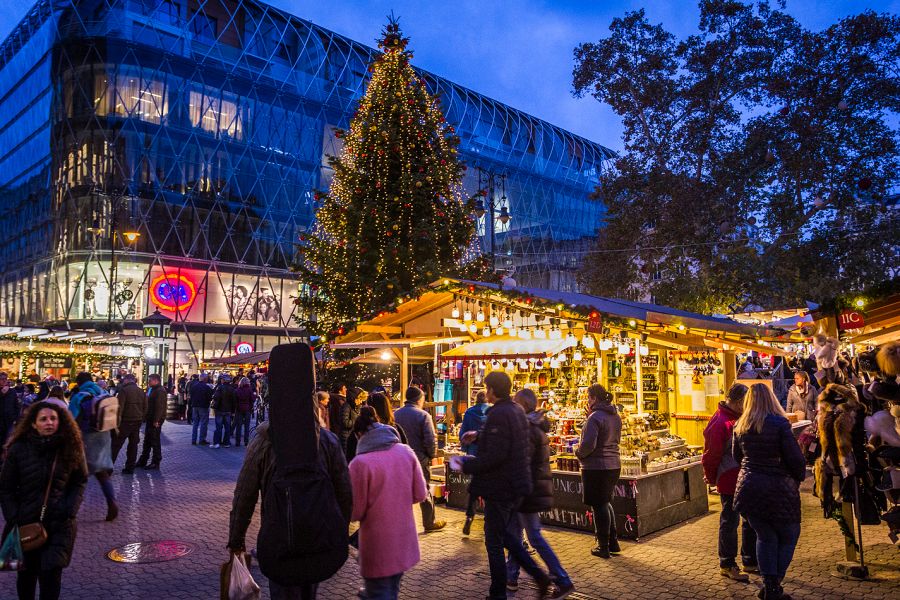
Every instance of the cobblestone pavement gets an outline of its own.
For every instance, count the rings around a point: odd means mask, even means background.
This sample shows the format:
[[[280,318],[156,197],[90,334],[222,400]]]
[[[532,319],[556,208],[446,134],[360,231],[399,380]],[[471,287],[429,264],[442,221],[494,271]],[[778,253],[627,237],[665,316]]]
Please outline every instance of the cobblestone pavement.
[[[218,571],[224,559],[233,483],[244,455],[244,448],[213,449],[190,446],[190,428],[185,423],[169,422],[163,427],[163,464],[161,472],[138,472],[133,476],[114,476],[122,512],[116,523],[105,523],[105,504],[96,481],[91,480],[79,517],[79,529],[72,566],[63,573],[63,599],[128,599],[218,599]],[[571,597],[576,600],[645,598],[649,599],[756,598],[757,585],[730,582],[718,574],[716,554],[718,501],[711,498],[711,513],[634,542],[623,542],[623,555],[608,561],[591,557],[592,536],[560,529],[547,529],[547,536],[572,577],[579,593]],[[796,599],[900,599],[900,552],[889,543],[883,527],[866,527],[864,532],[866,555],[877,580],[866,582],[845,581],[831,576],[837,561],[843,558],[843,542],[835,522],[822,520],[817,501],[808,494],[809,482],[804,487],[804,521],[799,546],[784,586]],[[479,519],[469,539],[461,535],[463,512],[438,508],[439,516],[450,523],[444,531],[420,536],[423,561],[403,579],[401,597],[410,599],[485,598],[488,583],[486,558]],[[109,550],[127,543],[170,539],[196,544],[193,554],[173,561],[148,564],[117,564],[104,557]],[[319,598],[354,598],[361,582],[355,562],[349,560],[339,574],[321,586]],[[14,574],[0,572],[0,599],[15,598]],[[525,584],[512,598],[534,598],[534,588]],[[247,538],[249,546],[256,537],[257,518]],[[254,565],[256,580],[265,581]],[[121,453],[117,473],[125,456]]]

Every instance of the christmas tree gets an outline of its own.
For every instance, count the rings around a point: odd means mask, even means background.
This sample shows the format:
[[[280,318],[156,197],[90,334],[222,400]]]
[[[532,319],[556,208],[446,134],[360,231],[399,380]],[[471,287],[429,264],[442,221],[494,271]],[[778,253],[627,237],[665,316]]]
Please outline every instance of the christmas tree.
[[[456,155],[459,140],[441,112],[438,99],[430,95],[409,62],[413,55],[395,19],[391,19],[378,43],[383,52],[370,67],[371,79],[347,130],[336,130],[335,135],[344,141],[341,156],[328,158],[335,173],[328,192],[317,192],[316,225],[311,235],[301,239],[301,260],[298,268],[309,288],[299,301],[304,311],[300,321],[313,333],[336,333],[395,305],[441,277],[457,275],[474,265],[483,266],[473,252],[474,229],[471,198],[463,198],[461,179],[465,168]]]

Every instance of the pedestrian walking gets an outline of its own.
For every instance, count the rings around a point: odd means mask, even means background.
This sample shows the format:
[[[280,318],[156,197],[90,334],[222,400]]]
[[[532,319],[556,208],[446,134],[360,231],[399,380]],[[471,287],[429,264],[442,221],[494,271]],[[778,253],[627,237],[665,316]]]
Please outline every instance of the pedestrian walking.
[[[18,571],[16,583],[17,595],[20,600],[33,600],[39,585],[41,600],[57,600],[61,596],[62,570],[70,564],[76,536],[76,517],[82,501],[87,479],[82,440],[77,426],[67,410],[45,402],[38,402],[29,409],[10,437],[5,448],[6,459],[0,472],[0,502],[5,522],[3,538],[14,528],[41,522],[48,537],[41,547],[24,553],[24,569]]]
[[[236,393],[234,388],[231,384],[231,377],[224,373],[219,379],[219,384],[215,389],[211,406],[215,412],[215,429],[211,448],[230,447],[230,443],[232,427],[232,419],[236,406]]]
[[[476,400],[475,404],[467,409],[464,414],[462,423],[459,432],[459,438],[461,439],[470,431],[478,432],[482,429],[487,418],[487,412],[490,407],[487,401],[485,392],[481,391],[476,394]],[[477,497],[469,493],[467,502],[466,519],[462,531],[463,535],[469,535],[476,512]],[[473,456],[477,454],[478,442],[474,442],[461,445],[461,449],[468,455]]]
[[[93,475],[100,486],[107,504],[106,521],[112,521],[117,518],[119,511],[111,478],[114,466],[112,458],[112,431],[97,431],[93,420],[95,404],[110,395],[96,383],[92,381],[90,373],[82,372],[77,376],[78,391],[72,394],[69,404],[69,410],[79,428],[84,447],[88,478]]]
[[[253,389],[249,378],[243,377],[240,381],[236,394],[236,407],[234,423],[235,441],[235,446],[240,446],[243,438],[244,447],[249,444],[251,414],[257,398],[257,394]]]
[[[702,458],[705,479],[708,484],[716,486],[722,507],[719,520],[718,541],[718,550],[720,573],[724,576],[740,582],[749,582],[748,572],[758,572],[756,553],[756,535],[746,518],[742,518],[733,508],[735,491],[740,465],[733,457],[733,440],[734,426],[744,409],[744,400],[749,388],[741,383],[734,383],[728,391],[726,401],[720,402],[717,411],[704,430],[704,448]],[[740,525],[741,531],[740,553],[744,570],[739,569],[736,560],[738,549],[738,529]]]
[[[0,448],[4,445],[7,438],[12,432],[19,415],[19,408],[18,397],[5,372],[0,372]]]
[[[208,445],[207,434],[209,419],[210,406],[213,399],[213,390],[209,383],[209,375],[203,372],[189,389],[192,433],[191,444]]]
[[[159,469],[162,457],[161,452],[161,428],[166,416],[168,397],[167,389],[162,386],[160,374],[150,374],[148,378],[149,386],[147,393],[148,399],[147,412],[145,420],[143,448],[141,456],[137,464],[140,469],[155,470]]]
[[[112,460],[116,461],[120,450],[127,440],[126,461],[122,474],[133,474],[140,441],[140,428],[144,421],[147,413],[148,399],[146,394],[136,385],[136,377],[130,373],[126,373],[122,378],[122,382],[118,389],[117,397],[119,404],[119,427],[112,444]]]
[[[511,381],[508,375],[501,371],[493,371],[485,377],[486,398],[492,405],[483,428],[479,433],[468,432],[465,444],[478,440],[477,456],[451,457],[451,468],[473,475],[468,492],[484,499],[485,546],[487,551],[491,581],[489,599],[507,599],[507,574],[504,547],[537,583],[540,598],[548,597],[552,583],[550,577],[538,566],[522,544],[521,538],[511,534],[511,525],[517,517],[516,511],[525,497],[533,491],[529,455],[529,426],[524,410],[510,399]]]
[[[330,429],[329,422],[329,407],[330,397],[328,391],[321,390],[316,392],[316,404],[318,411],[319,421],[321,428]]]
[[[529,544],[537,553],[546,565],[555,587],[550,598],[565,598],[576,589],[558,557],[542,534],[540,518],[540,513],[553,507],[553,485],[550,466],[550,452],[548,434],[550,425],[544,411],[538,410],[538,400],[532,389],[523,389],[516,393],[512,400],[525,411],[529,423],[530,463],[533,491],[525,497],[518,509],[518,519],[513,519],[510,526],[512,535],[521,540],[524,532]],[[520,567],[514,556],[510,555],[507,560],[507,589],[513,591],[517,590]]]
[[[418,387],[409,387],[405,394],[405,405],[394,412],[394,420],[404,431],[410,447],[419,459],[426,483],[430,483],[430,466],[437,449],[435,429],[430,414],[422,409],[424,402],[424,392]],[[427,532],[437,531],[446,527],[446,522],[441,520],[435,520],[435,512],[434,499],[429,490],[427,496],[420,504],[422,515],[423,528]]]
[[[308,372],[297,374],[297,368],[303,366],[295,344],[275,346],[270,356],[270,419],[260,424],[247,450],[235,489],[230,519],[228,548],[235,553],[244,552],[246,535],[260,495],[263,508],[257,545],[257,552],[260,568],[268,580],[272,600],[315,600],[317,592],[317,583],[331,576],[345,562],[347,554],[347,536],[353,503],[348,469],[338,437],[319,425],[313,398],[313,359],[309,346],[299,349],[307,353]]]
[[[420,561],[420,553],[415,521],[412,506],[424,500],[427,494],[427,486],[416,455],[409,446],[402,444],[396,429],[380,422],[373,406],[363,406],[354,426],[354,433],[359,439],[356,456],[349,465],[353,496],[352,521],[359,521],[359,560],[360,572],[364,579],[367,600],[398,600],[402,575]]]
[[[622,421],[616,409],[612,404],[612,394],[599,384],[594,384],[588,388],[589,406],[589,415],[585,423],[579,444],[575,453],[581,463],[583,486],[583,502],[593,510],[597,546],[590,552],[595,556],[608,559],[612,555],[619,554],[621,550],[617,537],[614,511],[612,505],[613,494],[620,475],[620,446]]]
[[[779,600],[785,597],[781,583],[791,562],[800,532],[801,515],[799,486],[805,477],[806,462],[792,433],[791,426],[773,392],[765,384],[753,384],[744,402],[744,410],[734,427],[733,458],[741,465],[734,498],[734,509],[749,521],[757,536],[756,548],[759,570],[763,578],[764,587],[761,598],[765,600]]]

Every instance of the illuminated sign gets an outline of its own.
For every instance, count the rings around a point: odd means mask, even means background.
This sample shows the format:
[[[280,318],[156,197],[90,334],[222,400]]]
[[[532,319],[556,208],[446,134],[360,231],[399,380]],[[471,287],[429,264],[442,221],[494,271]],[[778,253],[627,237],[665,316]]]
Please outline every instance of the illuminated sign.
[[[184,311],[190,308],[196,299],[197,295],[196,287],[192,281],[183,275],[173,274],[164,274],[155,278],[150,284],[150,297],[152,302],[161,309],[171,311]]]
[[[838,321],[838,330],[857,329],[865,327],[865,318],[861,313],[855,310],[848,310],[841,311]]]
[[[236,344],[234,348],[236,354],[248,354],[254,352],[254,346],[249,342],[241,341]]]

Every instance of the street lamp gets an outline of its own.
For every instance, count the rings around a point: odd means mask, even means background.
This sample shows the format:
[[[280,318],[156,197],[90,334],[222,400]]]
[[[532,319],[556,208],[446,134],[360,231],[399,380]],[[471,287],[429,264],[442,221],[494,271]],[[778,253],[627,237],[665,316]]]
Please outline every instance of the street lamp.
[[[116,290],[117,285],[118,257],[116,251],[116,247],[120,240],[127,246],[135,244],[142,234],[132,227],[129,220],[129,227],[123,231],[119,232],[119,204],[125,197],[118,196],[113,197],[109,210],[110,269],[107,318],[108,323],[112,323],[112,317],[117,295]],[[105,231],[99,218],[94,218],[90,227],[85,228],[97,238],[102,237]],[[123,297],[130,301],[130,290]]]
[[[506,184],[507,174],[493,171],[476,166],[478,173],[479,189],[484,195],[486,191],[487,204],[484,200],[478,199],[472,213],[479,219],[489,213],[490,217],[486,221],[485,227],[490,227],[489,234],[489,248],[492,270],[496,270],[496,221],[498,220],[504,225],[508,224],[511,219],[508,207],[508,199],[506,195]],[[498,188],[502,191],[498,202],[495,196]],[[496,212],[499,207],[499,216]]]

